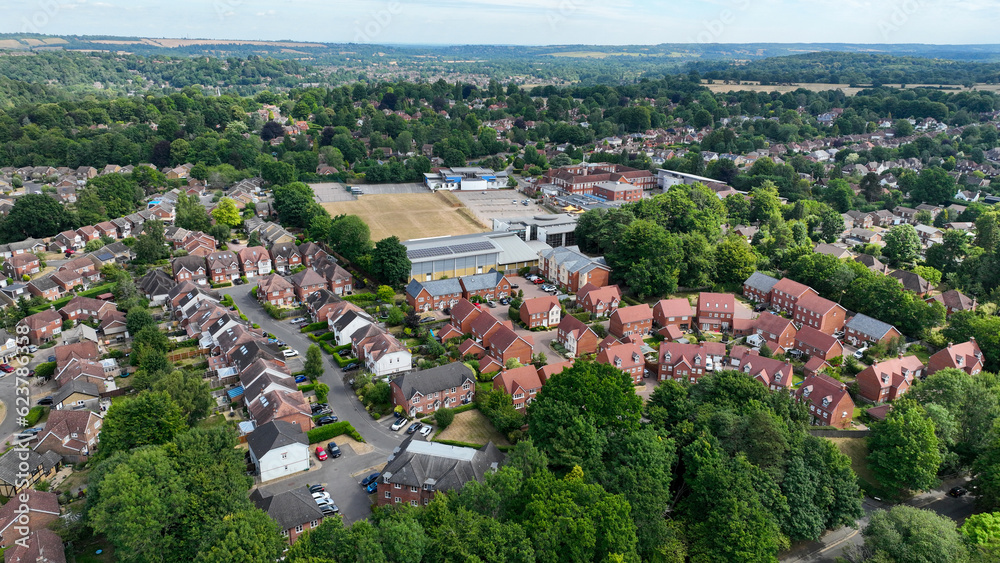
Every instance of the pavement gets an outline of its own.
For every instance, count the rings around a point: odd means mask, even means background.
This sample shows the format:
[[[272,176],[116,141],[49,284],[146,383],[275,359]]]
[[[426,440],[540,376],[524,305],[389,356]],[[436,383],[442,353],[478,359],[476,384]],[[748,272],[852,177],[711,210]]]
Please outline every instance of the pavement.
[[[491,225],[494,218],[505,219],[527,217],[541,214],[546,215],[550,213],[531,199],[526,197],[520,190],[506,189],[499,190],[473,191],[457,191],[451,192],[476,215],[484,224]],[[528,206],[522,203],[526,198],[528,202]]]

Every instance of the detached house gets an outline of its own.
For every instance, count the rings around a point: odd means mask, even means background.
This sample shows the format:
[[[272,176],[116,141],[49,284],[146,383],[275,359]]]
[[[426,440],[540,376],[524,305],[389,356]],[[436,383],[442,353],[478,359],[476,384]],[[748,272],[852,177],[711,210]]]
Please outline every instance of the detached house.
[[[469,481],[483,482],[487,473],[498,471],[505,457],[492,442],[479,449],[453,446],[413,439],[409,436],[391,455],[377,482],[376,501],[379,506],[394,504],[408,505],[413,507],[427,505],[438,492],[458,491]]]
[[[910,387],[916,378],[920,377],[924,368],[920,360],[916,356],[898,357],[875,363],[864,370],[857,375],[858,392],[861,397],[867,401],[876,404],[892,401],[903,395]]]
[[[797,332],[791,321],[769,312],[765,312],[759,317],[749,322],[749,335],[758,337],[751,343],[756,346],[766,343],[773,351],[776,345],[784,349],[791,349],[794,345]],[[751,339],[747,338],[749,344]]]
[[[509,370],[504,370],[495,375],[493,379],[493,388],[502,390],[512,398],[513,406],[522,413],[526,412],[526,407],[534,400],[537,393],[543,385],[535,366],[529,365]]]
[[[267,275],[271,273],[272,269],[272,263],[269,252],[261,246],[243,248],[238,253],[241,269],[245,277],[250,278]]]
[[[419,413],[432,413],[443,406],[450,407],[471,402],[475,392],[475,373],[462,362],[454,362],[426,370],[414,371],[401,375],[391,381],[393,404],[402,407],[409,417],[414,417]]]
[[[292,305],[295,299],[294,287],[287,280],[276,274],[271,274],[264,277],[258,282],[257,289],[257,300],[263,303],[265,302],[277,307],[288,306]]]
[[[621,299],[621,291],[617,285],[612,285],[599,287],[589,283],[579,289],[576,295],[578,305],[596,317],[604,317],[613,313],[619,306]]]
[[[232,282],[240,277],[239,260],[236,254],[230,251],[212,252],[206,258],[208,271],[211,278],[212,283]]]
[[[752,377],[766,386],[770,391],[785,391],[790,390],[793,382],[793,367],[790,363],[775,359],[760,356],[757,352],[750,350],[738,358],[734,356],[732,362],[734,368]]]
[[[56,410],[50,412],[49,417],[35,447],[35,451],[43,454],[50,451],[59,454],[66,463],[81,463],[87,461],[97,447],[99,435],[103,420],[100,414],[87,410]]]
[[[289,277],[289,280],[293,285],[296,297],[299,301],[304,303],[310,295],[326,288],[326,280],[314,270],[307,268]]]
[[[256,468],[256,472],[263,482],[308,470],[310,461],[308,439],[299,426],[285,421],[272,421],[258,427],[247,436],[250,460]]]
[[[302,258],[302,263],[309,267],[323,258],[327,257],[328,253],[320,246],[313,242],[304,242],[297,247]]]
[[[17,327],[23,327],[17,333],[27,335],[30,343],[36,345],[40,345],[50,341],[60,334],[62,330],[62,323],[63,319],[59,313],[50,309],[26,317],[17,323]]]
[[[824,374],[819,374],[805,379],[796,392],[796,396],[799,401],[808,404],[812,424],[820,426],[831,426],[842,429],[848,428],[851,423],[855,406],[844,384]]]
[[[33,280],[27,283],[26,289],[32,295],[41,297],[50,301],[58,300],[63,295],[64,289],[51,275]]]
[[[844,338],[852,345],[857,347],[866,346],[898,338],[902,335],[894,326],[862,314],[857,314],[846,322]]]
[[[61,308],[58,311],[64,320],[81,321],[89,319],[101,319],[112,312],[116,311],[116,305],[111,302],[98,299],[77,296],[72,299]]]
[[[3,265],[3,273],[8,277],[20,280],[26,275],[30,276],[40,272],[40,259],[34,254],[25,253],[9,257]]]
[[[945,307],[946,315],[950,316],[956,312],[963,311],[971,311],[976,309],[976,300],[970,298],[956,290],[952,289],[930,298],[939,302]]]
[[[206,285],[208,280],[206,262],[204,256],[190,255],[174,258],[171,263],[174,280],[178,283],[182,283],[188,281],[201,285]]]
[[[561,318],[561,307],[557,298],[553,296],[548,296],[529,299],[524,300],[519,312],[521,322],[530,329],[539,328],[547,328],[557,326]]]
[[[412,370],[412,355],[408,348],[393,336],[385,332],[381,331],[358,342],[357,347],[359,353],[358,357],[364,361],[366,371],[373,374],[377,377],[384,377],[402,372]]]
[[[519,335],[512,329],[505,325],[501,325],[493,334],[490,340],[488,355],[504,366],[512,359],[516,359],[523,365],[530,364],[533,352],[533,340],[531,336],[527,335],[523,337]]]
[[[407,302],[416,312],[425,312],[433,310],[441,310],[452,307],[464,296],[461,284],[458,279],[450,278],[446,279],[422,282],[412,279],[407,285],[406,290]]]
[[[351,294],[353,290],[353,276],[329,257],[324,255],[322,258],[317,258],[313,265],[313,269],[325,279],[328,289],[336,295],[342,295]]]
[[[297,246],[291,242],[281,242],[271,246],[270,253],[274,270],[279,273],[284,274],[297,267],[303,263],[302,256]]]
[[[289,543],[294,543],[298,537],[307,530],[313,530],[319,527],[325,515],[316,503],[308,489],[304,487],[294,489],[282,492],[269,492],[260,487],[251,492],[250,501],[259,509],[267,513],[270,518],[278,523],[283,537],[287,538]]]
[[[732,326],[736,304],[735,297],[730,294],[708,293],[699,293],[697,309],[697,323],[702,331],[721,332],[729,331]]]
[[[451,325],[461,334],[470,334],[472,330],[472,324],[482,311],[478,306],[465,299],[460,299],[451,309]]]
[[[567,315],[560,322],[557,328],[557,332],[556,341],[564,347],[569,354],[573,357],[594,353],[597,349],[600,340],[595,332],[591,328],[581,321],[573,316]]]
[[[658,354],[658,381],[664,381],[671,379],[678,382],[695,383],[705,374],[721,367],[722,357],[725,353],[725,345],[718,343],[689,344],[669,342],[661,342]],[[721,350],[716,349],[708,344],[717,344],[721,345]]]
[[[984,365],[984,358],[977,341],[974,338],[966,342],[958,344],[950,344],[945,348],[932,355],[929,360],[927,373],[931,374],[946,368],[960,369],[972,375],[977,375],[982,369]]]
[[[580,252],[578,247],[559,247],[548,250],[544,250],[539,253],[539,269],[542,276],[557,285],[565,289],[570,293],[575,293],[588,283],[598,287],[607,286],[610,275],[610,269],[603,257],[591,258],[586,256]]]
[[[635,386],[642,383],[645,367],[645,361],[640,344],[633,342],[627,343],[614,343],[601,349],[596,358],[596,363],[611,365],[621,370],[630,376]]]
[[[644,304],[632,306],[618,309],[610,315],[609,333],[619,338],[624,338],[633,335],[644,336],[649,334],[652,330],[653,312],[648,305]]]
[[[681,329],[690,329],[694,318],[694,309],[686,298],[677,298],[660,300],[653,306],[652,311],[653,320],[659,327],[664,328],[668,326],[675,326]]]

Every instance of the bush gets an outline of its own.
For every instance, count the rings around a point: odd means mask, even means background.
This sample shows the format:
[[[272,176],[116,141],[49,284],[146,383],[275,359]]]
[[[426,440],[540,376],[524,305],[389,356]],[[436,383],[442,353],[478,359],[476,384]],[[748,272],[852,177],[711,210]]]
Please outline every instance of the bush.
[[[315,390],[317,402],[322,403],[327,402],[328,395],[329,389],[328,385],[323,383],[315,384]]]
[[[315,428],[307,433],[310,445],[328,440],[338,436],[346,434],[358,442],[366,442],[363,438],[351,424],[346,421],[341,421]]]
[[[455,415],[454,411],[446,406],[437,410],[434,415],[435,420],[440,428],[442,430],[448,427],[453,422]]]
[[[45,410],[44,407],[37,406],[30,409],[26,417],[26,426],[29,427],[33,426],[37,424]]]
[[[219,282],[221,283],[216,283],[211,286],[214,289],[223,288],[232,286],[232,282]]]
[[[321,341],[325,341],[334,339],[336,336],[336,334],[332,332],[326,332],[317,338]]]
[[[40,378],[50,378],[54,374],[56,367],[56,362],[46,362],[38,365],[35,369],[35,375]]]
[[[308,384],[299,385],[298,390],[303,393],[308,393],[306,392],[312,391],[316,388],[316,384],[309,383],[311,384]],[[323,401],[317,401],[320,402],[325,402]]]
[[[328,328],[328,322],[317,322],[306,325],[300,329],[301,334],[302,333],[312,332]]]
[[[278,307],[266,302],[262,304],[262,307],[267,314],[274,319],[279,320],[283,318],[283,313]]]

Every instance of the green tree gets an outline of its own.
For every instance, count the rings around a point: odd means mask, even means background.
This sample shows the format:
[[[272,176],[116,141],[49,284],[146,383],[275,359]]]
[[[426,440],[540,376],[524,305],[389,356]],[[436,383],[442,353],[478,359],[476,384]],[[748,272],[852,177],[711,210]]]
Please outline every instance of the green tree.
[[[886,419],[872,424],[868,442],[870,453],[868,460],[872,471],[883,486],[893,489],[918,491],[932,489],[937,483],[937,471],[941,461],[934,425],[921,406],[911,399],[896,400]]]
[[[136,396],[127,398],[112,404],[105,417],[101,433],[101,446],[98,452],[101,459],[106,459],[117,451],[129,451],[145,445],[158,445],[168,442],[177,434],[185,429],[184,418],[181,408],[166,392],[143,392]]]
[[[882,253],[888,260],[891,265],[896,266],[913,263],[917,258],[920,248],[920,240],[916,231],[912,225],[907,224],[903,224],[892,227],[884,236],[883,241],[884,245]]]
[[[206,209],[200,202],[197,196],[182,193],[178,198],[176,209],[176,215],[175,226],[194,231],[207,231],[211,225],[211,220]]]
[[[824,241],[828,243],[833,243],[843,232],[845,227],[845,223],[841,214],[834,210],[830,209],[825,209],[820,216],[821,232]]]
[[[175,370],[153,383],[152,390],[158,392],[164,392],[174,401],[186,418],[187,425],[191,426],[207,416],[214,402],[211,393],[209,384],[201,376],[182,370]]]
[[[986,561],[994,561],[1000,559],[1000,512],[976,514],[969,517],[961,527],[960,531],[971,551],[974,556],[973,560]]]
[[[53,236],[65,230],[78,227],[77,218],[67,210],[67,208],[50,196],[43,194],[28,194],[17,198],[9,213],[0,222],[0,240],[4,243],[18,242],[28,238],[43,238]]]
[[[395,295],[395,291],[391,286],[382,285],[377,288],[376,295],[378,299],[383,302],[388,303],[392,301]]]
[[[155,327],[158,325],[146,308],[140,308],[136,307],[129,310],[126,316],[126,330],[132,335],[137,335],[143,329],[147,327]]]
[[[305,375],[311,380],[316,381],[323,373],[323,363],[322,352],[319,346],[315,344],[311,344],[307,350],[306,355],[306,359],[303,370]]]
[[[135,246],[136,262],[148,264],[152,263],[169,256],[169,251],[165,237],[163,223],[158,220],[152,220],[144,223],[142,232],[137,238]]]
[[[750,208],[749,212],[751,221],[758,221],[764,225],[769,225],[780,221],[782,206],[778,192],[774,184],[767,180],[763,185],[752,189],[750,195]]]
[[[715,248],[715,268],[716,280],[722,284],[739,284],[746,280],[757,268],[757,255],[743,237],[736,235],[730,235]]]
[[[205,542],[200,548],[194,563],[269,563],[280,559],[288,544],[281,534],[280,526],[263,511],[255,509],[245,509],[224,516],[210,528]]]
[[[936,514],[929,510],[919,509],[904,505],[898,505],[887,511],[880,510],[873,513],[869,523],[861,532],[864,539],[863,553],[873,561],[889,561],[901,563],[915,563],[943,561],[962,563],[968,561],[968,552],[953,520]]]
[[[295,168],[291,164],[284,162],[267,161],[261,164],[261,177],[267,182],[272,185],[285,185],[295,181]]]
[[[666,233],[662,227],[650,221],[644,220],[636,220],[623,231],[620,242],[607,257],[613,272],[642,299],[648,296],[660,296],[676,291],[680,266],[684,259],[680,236]]]
[[[329,231],[328,240],[332,248],[339,254],[348,260],[353,262],[371,250],[370,230],[367,224],[355,215],[344,215],[334,219]]]
[[[449,408],[444,407],[435,411],[434,418],[440,429],[446,429],[452,422],[454,420],[455,414],[453,410]]]
[[[234,200],[227,197],[223,197],[212,211],[212,217],[219,223],[226,225],[231,228],[235,228],[242,224],[242,219]]]
[[[412,264],[407,256],[406,247],[402,245],[398,237],[394,236],[381,240],[376,244],[372,254],[372,273],[380,280],[394,287],[399,287],[403,285],[409,280]]]

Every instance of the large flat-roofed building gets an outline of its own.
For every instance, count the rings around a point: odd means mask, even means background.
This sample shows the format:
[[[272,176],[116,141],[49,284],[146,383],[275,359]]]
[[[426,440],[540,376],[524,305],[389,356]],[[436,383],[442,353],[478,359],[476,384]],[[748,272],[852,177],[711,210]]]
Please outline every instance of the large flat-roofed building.
[[[476,167],[455,168],[442,168],[437,171],[424,174],[425,185],[432,190],[453,190],[470,191],[492,189],[498,189],[507,185],[507,173],[503,171],[496,172],[491,169]]]
[[[604,181],[597,184],[593,187],[593,197],[606,201],[619,202],[632,202],[642,199],[643,193],[643,189],[640,187],[627,182]]]
[[[642,170],[611,163],[580,163],[582,164],[547,170],[544,176],[544,180],[571,194],[584,195],[594,195],[594,188],[597,184],[607,181],[615,182],[624,181],[637,186],[642,189],[653,189],[656,185],[656,177],[647,170]]]
[[[493,231],[514,233],[524,241],[542,241],[551,247],[572,246],[576,245],[575,236],[575,229],[579,216],[567,213],[560,214],[543,214],[530,217],[512,218],[493,218]]]
[[[533,267],[538,265],[538,250],[530,246],[513,232],[496,232],[489,233],[417,239],[402,242],[407,249],[407,255],[411,262],[411,278],[421,282],[441,279],[445,277],[452,278],[488,273],[492,268],[503,274],[515,273],[519,269],[525,267]]]

